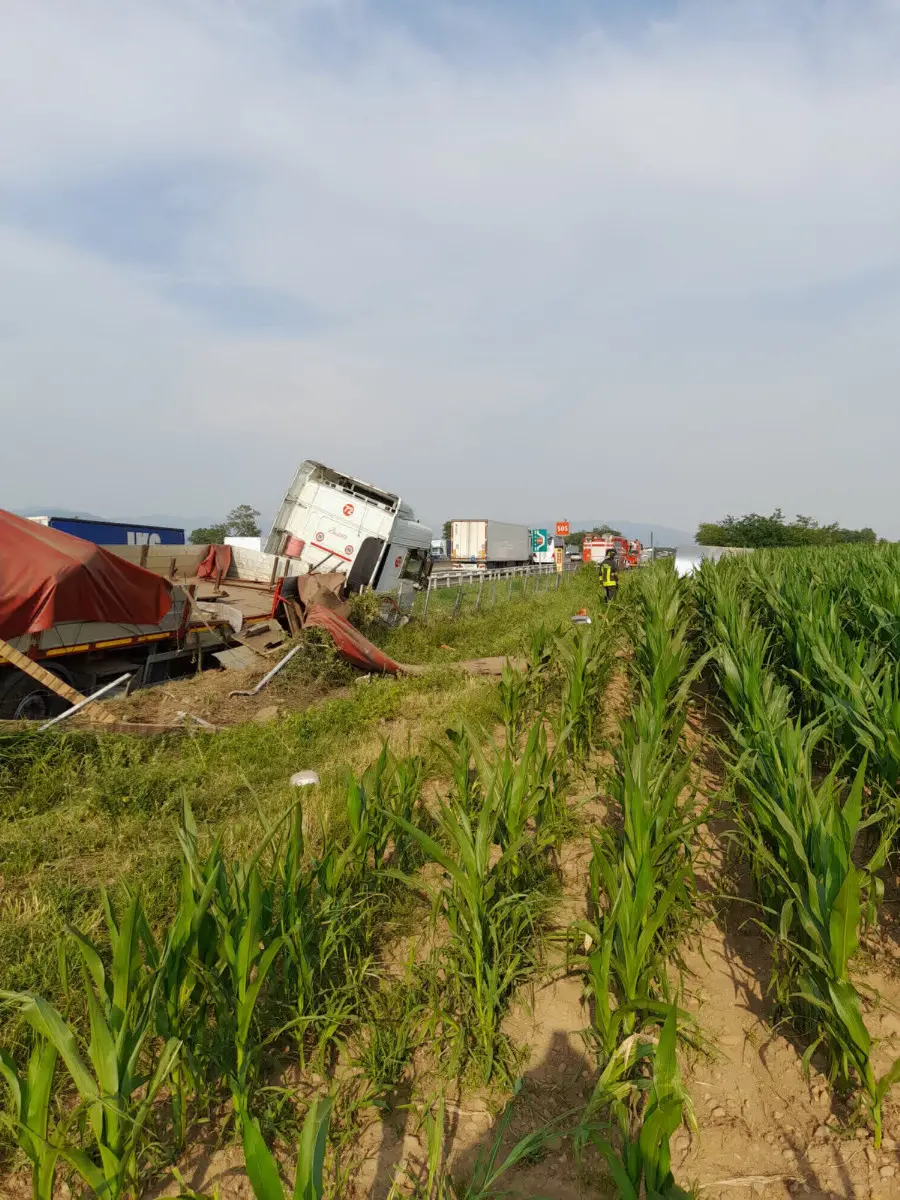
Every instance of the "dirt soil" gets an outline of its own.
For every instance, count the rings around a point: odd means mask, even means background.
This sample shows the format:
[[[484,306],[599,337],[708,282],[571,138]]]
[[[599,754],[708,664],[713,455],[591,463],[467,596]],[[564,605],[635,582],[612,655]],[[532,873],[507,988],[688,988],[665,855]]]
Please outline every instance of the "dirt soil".
[[[112,701],[107,706],[111,714],[121,721],[152,724],[181,724],[185,719],[179,713],[187,713],[219,727],[244,723],[253,720],[261,721],[272,720],[287,712],[303,709],[326,698],[346,694],[347,688],[309,682],[290,674],[290,665],[286,670],[284,679],[277,677],[255,697],[229,697],[232,691],[251,690],[276,661],[266,659],[262,666],[241,670],[208,669],[198,674],[137,691],[129,697]]]

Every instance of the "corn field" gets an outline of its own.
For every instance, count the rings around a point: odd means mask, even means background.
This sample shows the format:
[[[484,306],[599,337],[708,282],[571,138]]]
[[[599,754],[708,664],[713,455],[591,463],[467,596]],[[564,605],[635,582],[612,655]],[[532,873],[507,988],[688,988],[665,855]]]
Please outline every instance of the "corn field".
[[[682,953],[710,918],[695,880],[713,804],[702,792],[689,714],[709,705],[726,724],[716,745],[728,764],[734,837],[747,856],[760,925],[770,946],[776,1011],[804,1043],[804,1067],[818,1054],[837,1093],[854,1098],[880,1145],[885,1097],[900,1073],[900,1060],[876,1077],[864,999],[852,971],[861,936],[877,924],[900,817],[900,556],[892,549],[768,552],[706,565],[691,580],[677,580],[668,562],[632,573],[617,603],[588,624],[538,627],[497,683],[494,732],[462,719],[445,729],[436,783],[420,753],[400,754],[387,743],[364,771],[345,774],[339,814],[321,807],[313,786],[263,826],[254,852],[244,857],[201,832],[186,798],[175,830],[181,872],[169,919],[152,922],[138,890],[101,891],[93,924],[69,926],[58,950],[64,1004],[30,991],[2,991],[0,1001],[27,1024],[29,1038],[0,1052],[7,1132],[30,1172],[33,1200],[52,1200],[64,1179],[78,1196],[140,1197],[149,1180],[178,1176],[179,1158],[208,1121],[242,1148],[246,1174],[257,1200],[342,1195],[362,1108],[390,1111],[415,1058],[426,1053],[437,1077],[508,1097],[501,1118],[465,1181],[446,1162],[446,1097],[441,1089],[416,1109],[428,1156],[421,1172],[399,1167],[390,1184],[391,1200],[486,1200],[504,1195],[507,1174],[566,1140],[579,1161],[598,1161],[621,1197],[676,1200],[689,1194],[673,1175],[670,1141],[681,1126],[697,1127],[678,1061],[704,1049],[703,1021],[685,1004]],[[563,969],[581,979],[589,1021],[582,1034],[595,1071],[589,1100],[507,1146],[523,1058],[507,1020],[527,987],[546,975],[554,950],[554,912],[563,846],[574,837],[589,841],[585,916],[564,929]],[[606,817],[586,825],[572,797],[593,777]],[[419,936],[404,962],[386,965],[403,916]],[[624,699],[613,713],[604,700],[614,674],[623,681]]]
[[[737,792],[734,813],[744,847],[752,848],[750,863],[773,958],[772,984],[780,1009],[805,1041],[804,1066],[819,1049],[826,1055],[828,1077],[842,1092],[857,1094],[881,1145],[883,1099],[900,1074],[900,1058],[878,1079],[872,1068],[872,1039],[865,1023],[865,1005],[849,971],[862,928],[876,924],[884,887],[882,875],[897,833],[899,760],[896,755],[900,701],[897,691],[898,554],[891,549],[768,552],[700,571],[694,590],[729,724],[731,769]]]

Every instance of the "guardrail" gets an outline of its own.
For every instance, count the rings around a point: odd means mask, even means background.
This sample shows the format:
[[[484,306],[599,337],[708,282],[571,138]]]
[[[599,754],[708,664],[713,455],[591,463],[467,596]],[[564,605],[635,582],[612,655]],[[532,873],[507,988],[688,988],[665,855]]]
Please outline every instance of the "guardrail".
[[[561,587],[562,583],[573,575],[580,562],[566,564],[563,573],[558,573],[554,564],[538,564],[496,569],[458,569],[431,575],[426,589],[416,595],[410,614],[426,623],[433,594],[441,590],[456,589],[456,600],[449,615],[452,619],[458,616],[467,595],[474,598],[472,612],[495,607],[499,599],[511,599],[517,592],[522,598]]]

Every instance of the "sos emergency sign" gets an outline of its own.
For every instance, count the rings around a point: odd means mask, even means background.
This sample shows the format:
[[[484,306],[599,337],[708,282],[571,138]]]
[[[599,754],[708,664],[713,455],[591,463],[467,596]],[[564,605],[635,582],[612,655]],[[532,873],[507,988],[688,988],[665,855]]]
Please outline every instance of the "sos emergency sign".
[[[570,531],[569,520],[556,521],[555,532],[558,537],[565,537],[569,535]]]

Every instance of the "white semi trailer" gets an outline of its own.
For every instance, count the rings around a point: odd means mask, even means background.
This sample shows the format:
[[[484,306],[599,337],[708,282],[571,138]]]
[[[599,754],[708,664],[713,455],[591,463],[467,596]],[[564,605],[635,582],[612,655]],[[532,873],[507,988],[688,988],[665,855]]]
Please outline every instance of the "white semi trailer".
[[[531,532],[528,527],[484,519],[458,519],[451,521],[451,562],[457,566],[475,565],[489,568],[526,564],[531,561],[532,549]]]

